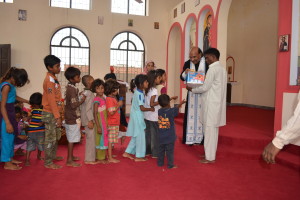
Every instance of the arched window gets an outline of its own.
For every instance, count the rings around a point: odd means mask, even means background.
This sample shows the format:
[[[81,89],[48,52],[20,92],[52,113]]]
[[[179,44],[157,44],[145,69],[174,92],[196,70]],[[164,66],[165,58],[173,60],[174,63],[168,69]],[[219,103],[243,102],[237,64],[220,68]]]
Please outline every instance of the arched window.
[[[115,36],[112,40],[110,50],[110,65],[114,67],[117,78],[124,81],[128,82],[136,76],[136,75],[141,73],[143,68],[145,51],[143,42],[140,37],[135,34],[131,32],[121,32]]]
[[[61,85],[63,96],[64,96],[65,87],[68,82],[64,75],[65,70],[70,66],[77,67],[81,72],[81,77],[85,75],[89,74],[90,68],[90,47],[88,39],[84,33],[80,30],[76,28],[72,27],[65,27],[60,29],[54,33],[51,39],[50,51],[52,55],[58,56],[61,60],[61,71],[59,75],[58,74],[58,79]],[[83,89],[82,83],[77,86],[81,89]]]

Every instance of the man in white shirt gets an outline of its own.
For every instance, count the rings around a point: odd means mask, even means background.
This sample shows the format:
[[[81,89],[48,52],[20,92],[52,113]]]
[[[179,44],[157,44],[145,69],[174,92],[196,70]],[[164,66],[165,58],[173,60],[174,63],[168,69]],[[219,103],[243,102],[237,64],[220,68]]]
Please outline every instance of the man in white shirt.
[[[267,163],[271,163],[274,164],[275,162],[275,158],[276,156],[285,145],[296,142],[296,140],[300,141],[300,92],[299,90],[298,97],[298,103],[296,107],[292,117],[288,120],[286,125],[282,128],[282,130],[277,131],[276,135],[272,141],[265,147],[263,152],[262,154],[263,158]]]
[[[209,67],[205,80],[203,85],[195,88],[191,88],[187,86],[187,90],[192,91],[192,93],[199,93],[203,94],[203,115],[202,119],[204,127],[204,134],[205,132],[204,142],[205,158],[199,161],[202,163],[214,163],[216,158],[216,152],[217,148],[219,127],[226,125],[226,95],[227,79],[227,75],[226,71],[219,61],[220,53],[216,48],[210,48],[204,52],[205,59]]]

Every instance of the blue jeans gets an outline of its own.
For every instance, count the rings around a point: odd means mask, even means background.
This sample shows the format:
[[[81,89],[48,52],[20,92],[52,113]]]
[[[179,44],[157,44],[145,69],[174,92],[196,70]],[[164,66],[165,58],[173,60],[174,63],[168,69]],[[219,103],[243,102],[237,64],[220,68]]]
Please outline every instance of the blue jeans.
[[[159,146],[159,150],[157,162],[158,166],[162,166],[164,165],[164,161],[165,155],[166,154],[168,162],[167,167],[169,168],[173,168],[174,166],[174,147],[175,143],[173,142],[174,143],[164,144],[160,144]]]

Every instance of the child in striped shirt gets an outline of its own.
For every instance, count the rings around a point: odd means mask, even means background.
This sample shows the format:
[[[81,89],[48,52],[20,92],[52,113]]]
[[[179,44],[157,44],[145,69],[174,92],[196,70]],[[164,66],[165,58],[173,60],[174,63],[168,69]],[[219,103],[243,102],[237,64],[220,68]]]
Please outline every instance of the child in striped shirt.
[[[30,156],[31,152],[36,150],[36,146],[38,149],[37,159],[42,160],[41,152],[44,151],[45,130],[44,124],[41,119],[42,111],[42,94],[37,92],[38,93],[33,93],[30,97],[29,103],[30,103],[32,107],[31,114],[31,119],[29,123],[28,131],[28,135],[27,148],[25,166],[30,166]]]

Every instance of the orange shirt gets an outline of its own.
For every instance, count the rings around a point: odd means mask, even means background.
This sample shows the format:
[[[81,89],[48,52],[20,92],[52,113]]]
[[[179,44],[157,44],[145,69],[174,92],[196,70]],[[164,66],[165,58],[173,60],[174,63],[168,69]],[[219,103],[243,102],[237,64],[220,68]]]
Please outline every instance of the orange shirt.
[[[51,73],[47,72],[46,76],[43,83],[43,96],[42,100],[43,110],[46,112],[52,113],[53,114],[55,118],[57,118],[61,117],[62,109],[62,101],[61,88],[56,76],[52,75]]]
[[[115,126],[120,125],[120,109],[118,107],[118,103],[116,98],[112,97],[108,97],[110,96],[106,97],[106,108],[109,113],[112,112],[116,111],[113,115],[109,114],[108,113],[107,122],[108,120],[108,125]]]

